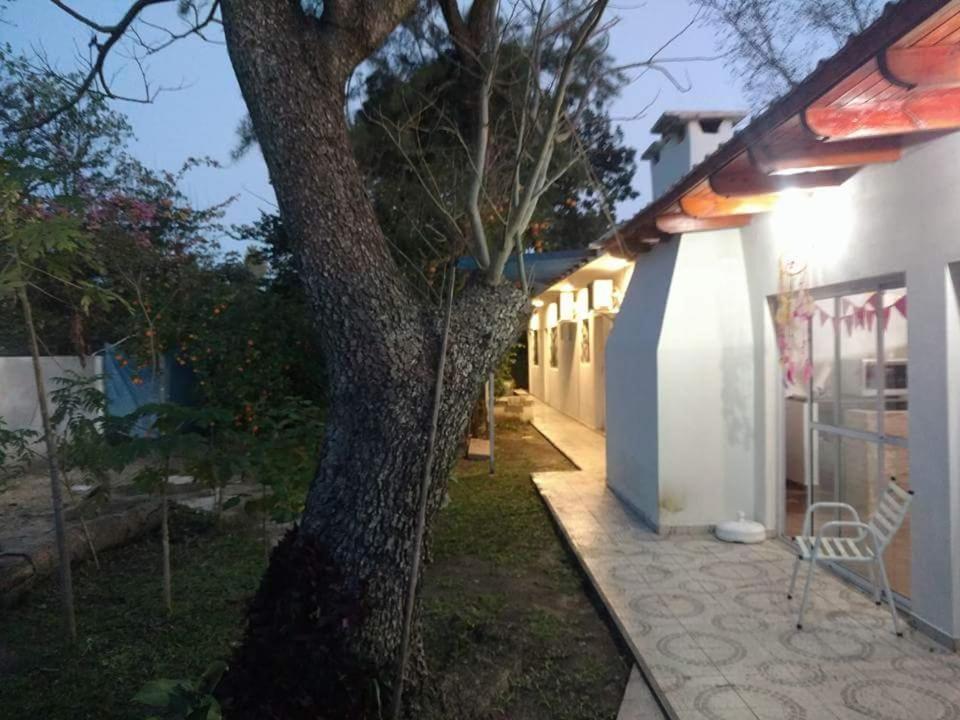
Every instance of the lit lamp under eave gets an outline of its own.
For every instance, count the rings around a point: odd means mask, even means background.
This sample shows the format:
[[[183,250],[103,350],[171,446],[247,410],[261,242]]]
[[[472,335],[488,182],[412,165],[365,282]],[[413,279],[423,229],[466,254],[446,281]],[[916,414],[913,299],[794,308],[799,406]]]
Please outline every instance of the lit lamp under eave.
[[[590,294],[588,288],[582,288],[576,292],[575,313],[578,320],[587,318],[589,314],[590,308],[589,298]]]
[[[571,322],[575,320],[575,298],[573,290],[561,292],[559,298],[559,318],[560,322]]]
[[[613,309],[613,296],[614,284],[612,279],[597,279],[592,284],[593,311],[609,311]]]
[[[557,303],[551,303],[547,306],[546,321],[546,327],[551,328],[556,327],[558,323],[558,310]]]

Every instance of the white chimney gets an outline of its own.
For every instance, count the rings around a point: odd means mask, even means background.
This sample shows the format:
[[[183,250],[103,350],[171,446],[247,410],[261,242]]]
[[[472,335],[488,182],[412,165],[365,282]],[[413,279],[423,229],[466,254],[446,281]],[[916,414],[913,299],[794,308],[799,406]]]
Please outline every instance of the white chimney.
[[[661,136],[641,157],[651,162],[653,199],[657,199],[668,189],[683,177],[695,166],[733,136],[735,126],[748,115],[742,111],[671,111],[663,114],[654,126],[652,132]]]

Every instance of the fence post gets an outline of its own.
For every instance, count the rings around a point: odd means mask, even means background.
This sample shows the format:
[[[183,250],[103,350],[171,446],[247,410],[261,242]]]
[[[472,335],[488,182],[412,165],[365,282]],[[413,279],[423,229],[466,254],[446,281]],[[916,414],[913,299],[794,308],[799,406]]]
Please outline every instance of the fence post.
[[[488,419],[489,441],[489,461],[490,467],[489,472],[491,475],[495,474],[495,455],[494,451],[495,439],[495,374],[491,371],[488,377]]]

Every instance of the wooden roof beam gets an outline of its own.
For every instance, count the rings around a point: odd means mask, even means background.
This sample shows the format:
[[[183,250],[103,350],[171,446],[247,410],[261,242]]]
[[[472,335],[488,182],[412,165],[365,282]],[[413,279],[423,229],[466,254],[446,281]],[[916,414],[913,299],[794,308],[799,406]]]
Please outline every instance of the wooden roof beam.
[[[723,217],[701,218],[694,218],[682,213],[669,213],[657,217],[656,222],[658,229],[667,234],[682,234],[709,231],[741,228],[749,224],[752,219],[752,215],[736,215]]]
[[[906,99],[840,106],[810,107],[804,113],[805,122],[814,133],[829,140],[884,136],[960,128],[960,88],[911,92]]]
[[[681,209],[685,214],[695,218],[714,218],[741,215],[749,215],[768,212],[773,209],[777,201],[777,194],[768,194],[739,197],[735,198],[718,195],[710,188],[709,183],[705,180],[692,191],[679,200]]]
[[[821,142],[811,139],[803,145],[792,145],[782,148],[775,145],[757,144],[750,149],[750,154],[754,164],[763,173],[773,175],[787,175],[843,169],[858,168],[865,165],[894,162],[901,158],[901,139],[896,137],[883,137],[834,142]]]
[[[718,195],[737,198],[781,192],[794,189],[812,189],[824,187],[835,187],[843,184],[857,172],[859,166],[808,172],[789,175],[773,175],[760,171],[755,162],[731,164],[709,177],[710,188]]]
[[[941,45],[890,48],[878,55],[878,65],[883,75],[889,82],[903,87],[912,88],[944,87],[960,85],[960,45],[952,43]]]
[[[663,234],[657,227],[646,224],[629,223],[604,245],[605,251],[616,257],[630,259],[648,251],[659,242]]]

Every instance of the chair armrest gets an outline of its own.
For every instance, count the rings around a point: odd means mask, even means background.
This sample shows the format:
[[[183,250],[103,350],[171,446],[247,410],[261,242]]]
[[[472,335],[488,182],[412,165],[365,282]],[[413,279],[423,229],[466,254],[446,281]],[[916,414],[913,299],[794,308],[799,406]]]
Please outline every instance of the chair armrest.
[[[845,503],[835,502],[818,502],[809,506],[806,512],[802,534],[805,536],[811,536],[811,522],[814,511],[818,509],[831,508],[845,510],[852,514],[855,522],[861,523],[861,519],[856,509],[851,505]]]
[[[873,542],[875,555],[880,556],[881,541],[876,532],[875,528],[865,523],[858,521],[829,521],[819,529],[815,538],[813,552],[816,552],[819,548],[824,531],[833,528],[839,528],[846,527],[859,529],[860,533],[855,542],[863,541],[869,534]]]

